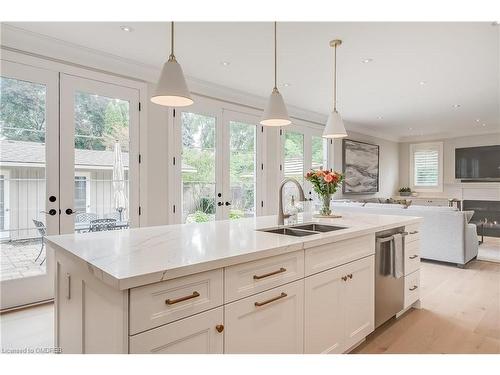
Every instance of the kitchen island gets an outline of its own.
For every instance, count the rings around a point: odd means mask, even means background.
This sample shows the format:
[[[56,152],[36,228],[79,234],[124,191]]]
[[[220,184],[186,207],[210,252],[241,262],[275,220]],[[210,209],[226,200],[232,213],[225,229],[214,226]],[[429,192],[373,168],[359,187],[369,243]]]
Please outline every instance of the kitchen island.
[[[319,223],[343,227],[338,230],[301,236],[292,236],[266,232],[261,229],[276,228],[277,216],[270,216],[230,221],[139,228],[117,231],[51,236],[46,237],[48,247],[54,251],[56,268],[55,303],[55,330],[56,346],[61,347],[63,353],[345,353],[360,343],[374,328],[374,275],[375,233],[397,227],[416,234],[421,219],[416,217],[344,213],[342,218],[318,219],[299,214],[298,223]],[[405,308],[412,306],[419,300],[415,287],[405,300]]]

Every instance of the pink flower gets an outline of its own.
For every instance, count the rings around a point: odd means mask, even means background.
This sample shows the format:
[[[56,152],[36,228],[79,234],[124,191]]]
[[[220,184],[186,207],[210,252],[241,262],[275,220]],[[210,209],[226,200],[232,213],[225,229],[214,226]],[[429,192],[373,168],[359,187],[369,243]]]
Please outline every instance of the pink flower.
[[[334,176],[330,174],[326,174],[324,177],[325,182],[330,183],[334,180]]]

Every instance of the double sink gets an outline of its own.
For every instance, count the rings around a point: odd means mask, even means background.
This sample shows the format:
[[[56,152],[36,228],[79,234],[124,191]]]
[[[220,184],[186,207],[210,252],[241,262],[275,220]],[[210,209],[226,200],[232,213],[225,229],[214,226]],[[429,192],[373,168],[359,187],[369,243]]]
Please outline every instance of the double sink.
[[[334,231],[339,230],[346,229],[346,227],[314,223],[308,223],[304,224],[293,225],[284,227],[266,229],[259,229],[259,231],[270,233],[300,237],[312,235]]]

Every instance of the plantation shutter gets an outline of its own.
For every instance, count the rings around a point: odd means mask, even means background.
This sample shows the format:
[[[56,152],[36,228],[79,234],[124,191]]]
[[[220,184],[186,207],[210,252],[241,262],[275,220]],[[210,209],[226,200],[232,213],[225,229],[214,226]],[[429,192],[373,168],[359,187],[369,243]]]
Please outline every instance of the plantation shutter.
[[[439,154],[438,150],[432,149],[426,150],[416,150],[414,153],[414,186],[426,187],[439,186]]]

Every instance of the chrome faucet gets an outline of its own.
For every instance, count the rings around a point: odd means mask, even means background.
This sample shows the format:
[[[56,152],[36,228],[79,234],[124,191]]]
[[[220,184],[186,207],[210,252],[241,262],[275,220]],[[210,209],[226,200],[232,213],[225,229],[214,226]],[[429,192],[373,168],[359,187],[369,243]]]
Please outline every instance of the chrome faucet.
[[[279,197],[278,220],[278,225],[284,225],[284,220],[285,218],[289,218],[290,216],[289,214],[285,214],[283,210],[283,189],[285,184],[289,182],[290,182],[294,183],[297,187],[299,191],[299,201],[306,201],[303,189],[299,182],[295,179],[291,178],[286,178],[281,182],[279,190]]]

